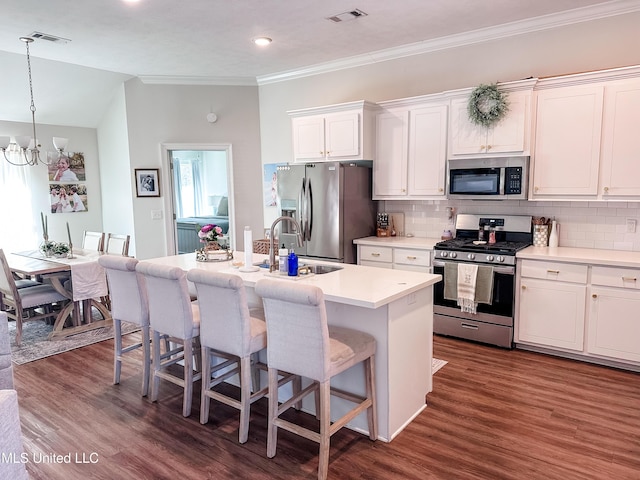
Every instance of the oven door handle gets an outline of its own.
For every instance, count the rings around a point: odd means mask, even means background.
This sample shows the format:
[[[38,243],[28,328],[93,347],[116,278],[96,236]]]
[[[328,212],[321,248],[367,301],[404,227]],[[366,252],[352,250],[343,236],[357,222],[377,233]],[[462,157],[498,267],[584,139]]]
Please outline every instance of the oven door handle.
[[[510,275],[514,275],[515,271],[515,267],[511,266],[500,266],[486,265],[492,267],[494,272],[497,273]],[[446,262],[438,260],[433,260],[433,267],[444,267],[446,263],[471,263],[469,262]]]

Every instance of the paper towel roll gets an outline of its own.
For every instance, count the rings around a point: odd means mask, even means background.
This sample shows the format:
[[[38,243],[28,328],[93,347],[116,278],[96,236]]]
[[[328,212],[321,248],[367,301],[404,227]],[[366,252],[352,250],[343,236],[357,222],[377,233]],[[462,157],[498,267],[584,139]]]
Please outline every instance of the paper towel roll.
[[[253,264],[252,255],[253,247],[252,232],[249,226],[244,226],[244,246],[245,264],[244,262],[245,267],[250,268]]]

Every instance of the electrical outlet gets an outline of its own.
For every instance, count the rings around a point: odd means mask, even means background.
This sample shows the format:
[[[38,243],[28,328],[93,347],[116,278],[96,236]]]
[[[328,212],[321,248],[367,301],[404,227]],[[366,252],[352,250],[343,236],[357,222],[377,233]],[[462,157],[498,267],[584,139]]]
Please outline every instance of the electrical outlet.
[[[637,221],[636,219],[626,219],[626,223],[627,229],[626,228],[627,233],[636,233]]]

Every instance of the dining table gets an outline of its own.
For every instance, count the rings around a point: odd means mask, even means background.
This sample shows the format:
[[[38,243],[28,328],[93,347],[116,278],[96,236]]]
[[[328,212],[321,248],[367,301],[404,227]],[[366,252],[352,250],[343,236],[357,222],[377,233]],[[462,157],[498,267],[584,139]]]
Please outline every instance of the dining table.
[[[62,257],[46,256],[39,250],[29,250],[10,253],[7,257],[8,264],[12,272],[24,277],[35,278],[50,284],[60,293],[70,300],[60,311],[57,315],[52,332],[48,336],[49,340],[64,338],[72,335],[107,326],[112,324],[111,314],[103,299],[107,297],[108,291],[104,269],[98,263],[98,257],[103,254],[97,251],[73,248],[72,255]],[[94,318],[94,311],[98,313],[98,318]]]

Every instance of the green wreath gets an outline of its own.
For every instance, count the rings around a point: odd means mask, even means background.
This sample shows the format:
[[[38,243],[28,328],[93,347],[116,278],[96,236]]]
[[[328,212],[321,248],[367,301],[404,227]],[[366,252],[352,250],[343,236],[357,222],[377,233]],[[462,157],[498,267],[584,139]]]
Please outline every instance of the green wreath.
[[[509,105],[506,94],[499,91],[496,84],[485,85],[481,84],[472,91],[470,95],[467,107],[469,118],[473,123],[486,127],[489,127],[502,119],[509,109]]]

